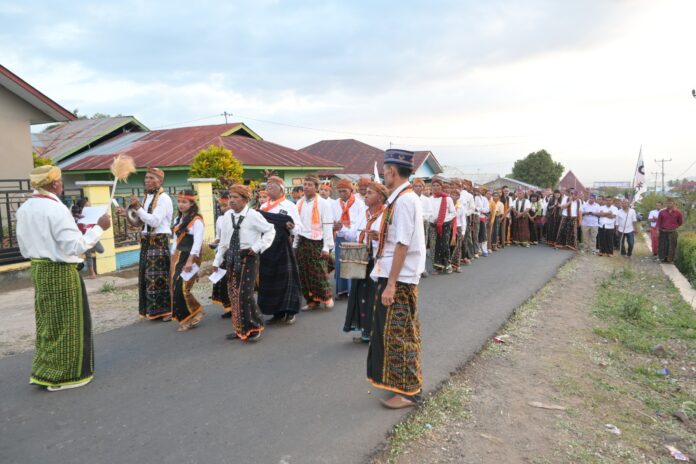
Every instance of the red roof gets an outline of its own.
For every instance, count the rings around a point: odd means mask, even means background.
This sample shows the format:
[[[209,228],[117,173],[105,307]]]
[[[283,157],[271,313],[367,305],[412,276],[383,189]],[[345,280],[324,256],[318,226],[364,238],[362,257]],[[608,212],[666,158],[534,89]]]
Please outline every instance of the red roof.
[[[588,191],[585,187],[577,178],[572,171],[569,170],[568,172],[559,183],[559,188],[564,190],[570,188],[580,191]]]
[[[379,173],[383,175],[382,168],[384,156],[384,150],[378,148],[353,139],[344,139],[340,140],[327,140],[321,141],[301,149],[302,151],[321,158],[325,160],[343,165],[344,169],[339,173],[343,174],[366,175],[374,173],[374,164],[377,163]],[[418,169],[432,153],[429,151],[417,151],[414,155],[414,172]],[[331,175],[339,172],[320,172],[319,175]]]
[[[20,98],[36,108],[48,117],[37,122],[36,120],[31,123],[57,122],[76,119],[75,115],[52,100],[5,67],[0,64],[0,85],[6,88]]]
[[[314,167],[324,169],[340,166],[340,164],[331,163],[303,152],[245,135],[223,135],[240,127],[240,122],[229,124],[189,127],[122,134],[94,148],[67,160],[62,166],[68,171],[89,170],[104,170],[109,168],[113,157],[120,154],[126,154],[134,158],[137,167],[155,166],[160,167],[189,166],[198,152],[211,145],[222,146],[231,150],[234,156],[246,166],[293,167]]]

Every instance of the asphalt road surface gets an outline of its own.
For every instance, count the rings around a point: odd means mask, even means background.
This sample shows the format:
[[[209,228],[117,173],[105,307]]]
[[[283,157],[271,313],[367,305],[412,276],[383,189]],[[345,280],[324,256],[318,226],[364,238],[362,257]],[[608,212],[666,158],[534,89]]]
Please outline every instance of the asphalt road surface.
[[[351,343],[352,335],[342,333],[346,302],[339,302],[333,310],[301,314],[295,326],[268,327],[257,345],[225,340],[225,335],[231,331],[230,321],[219,319],[219,307],[206,308],[208,315],[197,330],[178,334],[174,323],[143,322],[95,336],[96,366],[95,380],[88,387],[50,394],[28,384],[32,353],[25,353],[0,360],[0,463],[9,463],[219,463],[362,463],[384,440],[385,436],[407,411],[386,411],[376,400],[389,395],[372,387],[365,379],[366,346]],[[571,253],[538,247],[530,249],[509,248],[477,261],[459,274],[431,277],[421,281],[419,310],[422,323],[424,390],[432,390],[472,356],[516,309],[551,278]]]

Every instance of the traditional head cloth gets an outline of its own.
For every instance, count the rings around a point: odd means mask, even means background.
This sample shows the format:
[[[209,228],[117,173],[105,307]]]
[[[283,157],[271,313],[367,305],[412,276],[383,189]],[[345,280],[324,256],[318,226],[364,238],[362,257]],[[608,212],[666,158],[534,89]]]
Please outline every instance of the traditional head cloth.
[[[414,153],[410,151],[399,149],[389,149],[385,151],[384,158],[384,164],[393,164],[413,169],[413,161]]]
[[[439,185],[444,186],[445,183],[444,182],[441,178],[433,178],[431,182],[432,185],[438,184]]]
[[[224,191],[222,192],[221,192],[220,196],[217,201],[222,204],[227,204],[229,201],[229,193],[228,191]]]
[[[263,189],[258,191],[258,195],[268,195],[268,194],[267,190]]]
[[[352,191],[353,189],[353,185],[349,180],[345,179],[342,179],[337,183],[336,188],[339,189],[348,189]]]
[[[157,177],[162,181],[164,180],[164,175],[165,177],[164,171],[160,170],[162,169],[156,168],[151,167],[147,169],[147,174],[149,174],[153,175]]]
[[[310,182],[314,183],[315,186],[318,186],[320,183],[319,179],[317,177],[313,176],[309,175],[311,176],[306,176],[304,177],[304,181]]]
[[[416,178],[412,183],[413,186],[418,185],[425,186],[425,182],[420,178]]]
[[[320,188],[328,189],[329,191],[333,191],[333,187],[332,186],[329,182],[325,182],[320,185]]]
[[[280,186],[280,187],[284,189],[285,185],[284,180],[277,176],[272,176],[267,179],[267,184],[275,184]]]
[[[196,202],[197,201],[197,197],[195,191],[191,190],[184,190],[176,194],[177,199],[184,199],[192,202]]]
[[[246,186],[241,184],[235,184],[231,186],[230,186],[229,190],[230,194],[234,193],[249,201],[251,197],[251,193],[250,189]]]
[[[61,169],[59,167],[50,165],[45,165],[33,169],[30,174],[30,178],[31,186],[37,189],[48,185],[55,181],[61,179],[62,175]]]
[[[372,183],[371,179],[366,177],[360,177],[357,183],[359,187],[366,187]]]
[[[374,182],[370,182],[366,187],[378,193],[383,196],[385,202],[389,197],[389,192],[387,188],[387,187],[380,183]]]

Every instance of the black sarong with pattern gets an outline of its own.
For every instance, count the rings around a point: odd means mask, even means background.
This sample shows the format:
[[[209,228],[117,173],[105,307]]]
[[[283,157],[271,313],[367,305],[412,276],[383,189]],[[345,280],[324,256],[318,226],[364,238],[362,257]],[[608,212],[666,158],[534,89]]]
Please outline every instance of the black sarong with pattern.
[[[370,256],[368,262],[364,279],[352,279],[350,292],[347,304],[346,318],[343,329],[345,332],[356,331],[362,331],[363,338],[370,335],[372,323],[372,312],[375,301],[376,284],[370,276],[374,266],[374,258]]]
[[[259,264],[259,256],[250,252],[250,250],[240,250],[238,259],[241,266],[235,266],[228,251],[227,258],[229,279],[228,283],[229,297],[231,305],[231,318],[234,331],[240,339],[245,340],[251,335],[264,330],[264,321],[254,297],[254,293]]]
[[[440,235],[435,232],[435,247],[432,258],[433,267],[437,270],[451,269],[451,253],[450,246],[452,230],[452,221],[443,223],[442,232]],[[432,229],[436,229],[436,224],[431,224]]]
[[[139,266],[139,314],[150,319],[155,319],[170,316],[172,312],[171,305],[170,280],[170,253],[169,242],[170,234],[151,234],[142,236]]]
[[[301,301],[301,292],[299,272],[295,255],[292,249],[292,239],[286,223],[294,223],[289,215],[264,212],[260,211],[264,218],[275,227],[275,237],[271,246],[261,254],[260,260],[258,302],[261,312],[266,315],[272,315],[295,314],[299,312]]]

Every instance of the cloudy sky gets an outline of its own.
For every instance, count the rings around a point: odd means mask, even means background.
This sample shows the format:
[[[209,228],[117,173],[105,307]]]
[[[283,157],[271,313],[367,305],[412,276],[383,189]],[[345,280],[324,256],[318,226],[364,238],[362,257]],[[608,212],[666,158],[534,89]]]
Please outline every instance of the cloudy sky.
[[[586,183],[602,180],[630,180],[641,144],[648,174],[658,170],[654,158],[672,158],[665,168],[668,178],[696,175],[696,100],[690,94],[696,86],[696,3],[692,1],[593,0],[383,1],[185,1],[0,1],[0,62],[67,108],[84,113],[132,114],[152,129],[223,122],[222,111],[233,113],[231,120],[242,120],[266,139],[298,149],[322,139],[355,138],[376,146],[432,150],[443,163],[470,172],[508,173],[515,160],[543,147]]]

